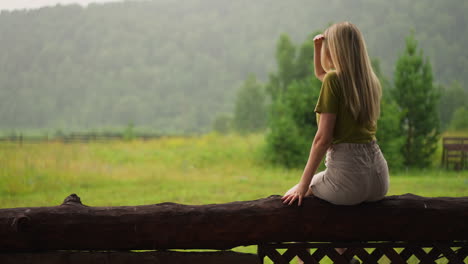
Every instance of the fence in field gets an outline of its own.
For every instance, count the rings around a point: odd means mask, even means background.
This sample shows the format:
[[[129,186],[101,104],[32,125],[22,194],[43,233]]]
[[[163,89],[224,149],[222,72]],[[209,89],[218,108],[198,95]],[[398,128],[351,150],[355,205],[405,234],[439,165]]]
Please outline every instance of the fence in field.
[[[443,140],[442,166],[444,166],[448,169],[450,166],[450,164],[453,164],[453,168],[457,170],[461,170],[468,169],[468,137],[444,137]]]
[[[52,142],[57,141],[66,143],[79,142],[103,141],[122,140],[135,139],[148,140],[152,139],[161,138],[163,135],[155,134],[144,134],[140,133],[136,134],[114,133],[74,133],[65,135],[45,136],[25,136],[21,134],[8,136],[0,137],[0,141],[9,142],[16,142],[20,144],[25,143],[45,142],[50,141]]]
[[[445,263],[468,263],[468,197],[452,198],[428,198],[412,195],[390,196],[378,202],[361,204],[356,206],[336,206],[314,197],[305,198],[301,207],[283,205],[278,195],[258,200],[206,205],[183,205],[172,203],[139,206],[93,207],[83,205],[79,197],[73,194],[66,198],[60,206],[44,207],[0,209],[0,264],[17,263],[201,263],[262,263],[267,257],[275,263],[289,263],[296,255],[307,263],[318,263],[327,258],[336,263],[348,263],[353,259],[366,263],[405,263],[413,261],[421,263],[435,263],[437,259],[446,258]],[[238,253],[229,250],[237,246],[257,245],[257,254]],[[337,254],[336,247],[347,248],[343,255]],[[153,250],[142,252],[136,252],[131,250]],[[191,251],[173,251],[182,249]],[[217,251],[199,251],[208,249]]]

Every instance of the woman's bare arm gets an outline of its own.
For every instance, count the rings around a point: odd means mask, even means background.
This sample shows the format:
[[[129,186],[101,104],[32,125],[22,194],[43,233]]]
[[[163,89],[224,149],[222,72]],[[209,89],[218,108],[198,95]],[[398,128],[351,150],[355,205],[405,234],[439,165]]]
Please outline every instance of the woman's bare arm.
[[[314,68],[315,76],[321,81],[323,81],[323,79],[326,73],[322,66],[321,61],[321,53],[322,43],[324,38],[323,34],[318,34],[318,35],[314,37],[313,42],[314,40]]]
[[[336,120],[336,114],[328,113],[320,113],[320,119],[319,126],[313,142],[311,148],[308,160],[302,175],[299,183],[296,188],[292,189],[282,197],[283,203],[288,203],[290,206],[297,199],[298,201],[298,205],[301,205],[302,199],[308,191],[311,180],[324,156],[327,150],[332,143],[333,137],[333,132]]]

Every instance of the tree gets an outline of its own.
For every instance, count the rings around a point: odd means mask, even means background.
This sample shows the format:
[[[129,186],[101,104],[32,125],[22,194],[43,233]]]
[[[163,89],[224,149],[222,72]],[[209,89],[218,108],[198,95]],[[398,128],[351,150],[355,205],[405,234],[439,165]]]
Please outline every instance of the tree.
[[[275,117],[269,120],[269,132],[266,138],[266,154],[267,158],[270,162],[290,168],[297,167],[304,164],[307,159],[307,150],[305,146],[306,143],[300,135],[299,128],[293,119],[290,109],[281,98],[276,98],[277,101],[271,105],[270,114]]]
[[[289,87],[284,95],[283,100],[289,111],[290,117],[298,128],[299,136],[307,139],[307,150],[309,150],[317,128],[316,116],[314,109],[320,92],[321,82],[314,77],[311,76],[304,80],[298,80],[293,82]]]
[[[439,96],[434,84],[433,80],[431,64],[427,58],[423,59],[423,51],[419,49],[413,33],[406,38],[406,47],[404,52],[399,58],[396,64],[394,93],[395,99],[403,113],[400,124],[400,126],[405,135],[406,141],[402,150],[405,166],[426,167],[431,163],[431,156],[435,150],[439,135],[439,114],[437,108],[439,104]]]
[[[282,34],[277,44],[276,53],[276,58],[278,69],[276,73],[269,73],[269,82],[266,87],[266,88],[274,102],[280,94],[285,92],[290,83],[294,80],[295,74],[295,70],[296,48],[289,38],[287,34]]]
[[[401,150],[405,143],[405,138],[399,126],[403,113],[399,108],[397,103],[385,92],[381,101],[381,115],[378,123],[377,136],[378,143],[384,155],[390,169],[399,169],[403,167],[404,159],[401,154]]]
[[[373,69],[380,80],[383,92],[381,103],[381,114],[378,122],[377,135],[376,135],[378,143],[384,155],[389,167],[392,169],[400,169],[403,165],[403,159],[401,154],[401,150],[405,142],[405,138],[399,126],[403,113],[399,108],[393,97],[391,95],[391,86],[389,81],[382,73],[378,59],[373,59],[372,62]]]
[[[238,92],[235,105],[234,123],[235,129],[241,133],[257,132],[265,128],[266,124],[266,112],[265,101],[266,97],[261,84],[257,82],[255,75],[250,75]]]
[[[293,81],[285,93],[278,97],[275,103],[271,105],[269,132],[267,135],[268,156],[271,161],[289,167],[298,167],[303,166],[307,160],[309,151],[317,129],[316,116],[314,112],[314,108],[320,91],[320,81],[312,76],[304,80]]]
[[[270,82],[267,84],[272,100],[269,113],[269,132],[266,137],[268,156],[271,161],[288,167],[296,167],[303,166],[307,160],[308,155],[313,138],[317,129],[316,116],[314,112],[315,105],[318,98],[321,85],[320,81],[313,76],[313,57],[314,49],[312,37],[309,37],[301,46],[297,55],[296,52],[296,47],[291,43],[286,35],[282,35],[277,46],[276,56],[278,67],[278,73],[270,73]]]

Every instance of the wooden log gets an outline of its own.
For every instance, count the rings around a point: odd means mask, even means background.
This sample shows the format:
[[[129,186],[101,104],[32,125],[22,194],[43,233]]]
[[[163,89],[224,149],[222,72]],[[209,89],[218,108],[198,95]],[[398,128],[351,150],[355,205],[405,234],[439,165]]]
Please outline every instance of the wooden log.
[[[314,197],[306,197],[301,207],[283,205],[279,196],[272,196],[259,200],[206,205],[184,205],[169,203],[139,206],[93,207],[82,205],[79,197],[73,194],[65,199],[62,205],[54,207],[47,207],[0,209],[0,251],[55,250],[65,249],[84,250],[177,249],[226,249],[243,245],[251,245],[268,242],[310,241],[431,241],[468,240],[468,197],[452,198],[425,198],[409,194],[398,196],[390,196],[378,202],[361,204],[356,206],[337,206]]]
[[[41,264],[45,263],[50,264],[100,264],[104,263],[123,264],[161,264],[165,263],[190,264],[217,264],[221,263],[226,264],[260,264],[260,258],[255,254],[241,253],[229,251],[205,252],[189,252],[167,251],[135,252],[94,252],[48,251],[49,252],[9,253],[0,253],[0,263],[5,264]]]

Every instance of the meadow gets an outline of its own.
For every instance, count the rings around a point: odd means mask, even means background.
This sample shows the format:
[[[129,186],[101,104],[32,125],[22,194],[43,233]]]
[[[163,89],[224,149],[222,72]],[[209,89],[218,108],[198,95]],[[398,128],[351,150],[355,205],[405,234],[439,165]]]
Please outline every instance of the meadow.
[[[76,143],[50,142],[22,144],[4,142],[0,143],[0,208],[44,206],[53,206],[61,204],[64,198],[72,193],[78,194],[85,205],[98,206],[144,205],[165,202],[173,202],[187,204],[206,204],[259,199],[275,194],[282,194],[299,181],[302,169],[287,169],[267,163],[263,159],[264,136],[260,134],[247,136],[210,134],[196,137],[169,137],[146,141],[140,140]],[[434,168],[422,170],[391,171],[390,195],[410,193],[423,196],[468,196],[468,171],[445,171],[434,164]],[[247,252],[255,252],[255,247],[236,248],[236,250]],[[434,157],[434,163],[440,161],[439,157]]]
[[[274,194],[281,194],[299,181],[301,169],[287,169],[269,164],[262,159],[264,139],[262,134],[249,136],[208,134],[196,137],[170,137],[146,141],[141,140],[77,143],[50,142],[25,144],[0,142],[0,208],[40,206],[51,206],[60,204],[67,195],[75,193],[81,197],[84,204],[95,206],[139,205],[166,202],[193,204],[221,203],[262,198]],[[420,170],[391,171],[391,183],[389,195],[411,193],[423,196],[468,196],[468,171],[448,171],[436,168]]]

